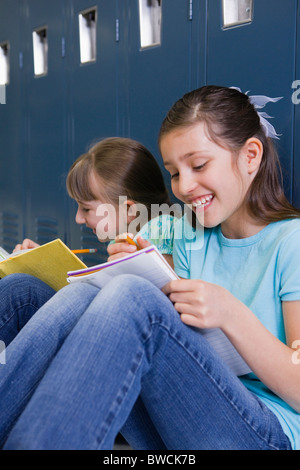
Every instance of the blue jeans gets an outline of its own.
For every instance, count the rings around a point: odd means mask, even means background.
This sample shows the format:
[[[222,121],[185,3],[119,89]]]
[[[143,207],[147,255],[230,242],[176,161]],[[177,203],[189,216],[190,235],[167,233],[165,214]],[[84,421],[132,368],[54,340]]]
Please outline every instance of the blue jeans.
[[[11,274],[0,280],[0,340],[4,342],[6,346],[11,342],[18,333],[39,308],[56,293],[53,289],[35,277],[25,274]]]
[[[120,430],[133,449],[181,450],[210,449],[290,449],[290,444],[275,415],[234,376],[206,341],[194,329],[183,324],[169,299],[149,282],[129,274],[114,279],[101,291],[86,284],[71,285],[61,290],[37,312],[7,349],[7,364],[0,367],[0,437],[6,449],[112,449],[116,435]]]

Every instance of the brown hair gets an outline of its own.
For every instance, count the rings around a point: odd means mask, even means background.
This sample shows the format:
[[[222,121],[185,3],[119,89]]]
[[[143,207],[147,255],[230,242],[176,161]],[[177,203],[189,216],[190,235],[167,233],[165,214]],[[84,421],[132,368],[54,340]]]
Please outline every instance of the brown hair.
[[[140,143],[134,140],[127,138],[112,137],[103,140],[94,145],[88,152],[80,156],[72,165],[67,176],[67,189],[70,196],[77,201],[86,201],[102,199],[117,206],[119,202],[119,196],[125,196],[136,203],[145,205],[150,213],[150,208],[151,204],[170,204],[168,192],[166,188],[161,170],[156,160],[149,150]],[[90,177],[93,172],[99,180],[99,190],[96,195],[92,191],[90,185]]]
[[[205,122],[210,137],[214,142],[232,151],[236,156],[249,138],[254,137],[258,138],[263,144],[263,155],[259,169],[247,193],[246,201],[249,211],[254,218],[261,222],[268,223],[290,218],[300,217],[300,211],[290,204],[284,194],[282,182],[282,174],[278,156],[272,140],[266,136],[260,122],[260,118],[248,96],[235,89],[216,86],[205,86],[186,94],[172,106],[162,124],[159,135],[159,142],[167,134],[179,128],[189,127],[200,122]]]

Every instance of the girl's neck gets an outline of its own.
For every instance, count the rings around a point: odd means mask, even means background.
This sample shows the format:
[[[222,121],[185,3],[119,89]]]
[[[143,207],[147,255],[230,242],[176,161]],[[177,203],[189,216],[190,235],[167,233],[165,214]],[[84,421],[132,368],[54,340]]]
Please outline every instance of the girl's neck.
[[[227,238],[232,239],[237,239],[248,238],[256,234],[262,230],[267,224],[256,220],[249,215],[247,215],[243,217],[236,218],[236,220],[226,220],[225,222],[221,223],[221,227],[223,235]]]

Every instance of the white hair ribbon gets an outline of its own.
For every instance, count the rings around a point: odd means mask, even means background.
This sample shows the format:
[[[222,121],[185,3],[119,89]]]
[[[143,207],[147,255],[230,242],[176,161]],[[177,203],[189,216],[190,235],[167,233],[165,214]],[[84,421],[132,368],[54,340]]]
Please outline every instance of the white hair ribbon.
[[[248,98],[255,108],[260,118],[260,122],[265,132],[266,136],[275,139],[279,139],[279,135],[277,134],[275,129],[267,119],[273,118],[266,113],[257,110],[264,108],[267,103],[272,102],[274,103],[282,99],[283,97],[272,98],[262,95],[253,95]],[[235,89],[242,93],[241,89],[237,87],[229,87]],[[249,91],[244,94],[248,95]]]

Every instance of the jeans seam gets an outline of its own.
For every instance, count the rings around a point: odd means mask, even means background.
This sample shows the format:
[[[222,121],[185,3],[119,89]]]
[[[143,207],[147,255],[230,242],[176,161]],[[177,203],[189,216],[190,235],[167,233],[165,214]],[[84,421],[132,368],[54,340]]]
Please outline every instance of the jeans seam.
[[[104,421],[101,429],[98,436],[96,438],[98,448],[106,437],[114,418],[115,418],[120,411],[123,402],[132,386],[136,376],[136,372],[138,371],[141,366],[144,355],[144,351],[140,351],[136,353],[128,374],[127,375],[122,386],[120,387],[115,399],[114,400],[107,413],[106,419]]]
[[[0,324],[0,329],[4,327],[14,316],[15,315],[19,316],[18,315],[19,310],[23,309],[25,307],[32,307],[36,309],[37,309],[36,305],[35,305],[31,303],[28,303],[16,308],[14,312],[8,317],[6,317],[5,321]]]
[[[29,402],[31,397],[35,391],[38,383],[40,382],[40,378],[38,378],[31,386],[30,388],[18,403],[17,403],[12,411],[14,417],[1,441],[0,442],[0,450],[4,446],[7,439],[8,438],[11,431]],[[19,411],[20,407],[22,411]]]
[[[223,396],[241,418],[243,421],[266,445],[275,450],[278,450],[278,447],[268,442],[264,436],[260,435],[259,431],[252,426],[244,417],[237,406],[233,403],[222,388],[218,384],[214,378],[209,374],[204,366],[198,360],[193,354],[192,352],[188,350],[185,344],[181,341],[174,334],[169,331],[168,327],[162,324],[159,320],[155,320],[151,325],[153,325],[156,323],[160,326],[165,329],[165,330],[172,339],[177,342],[177,344],[181,346],[189,356],[193,359],[206,375],[215,385]]]

